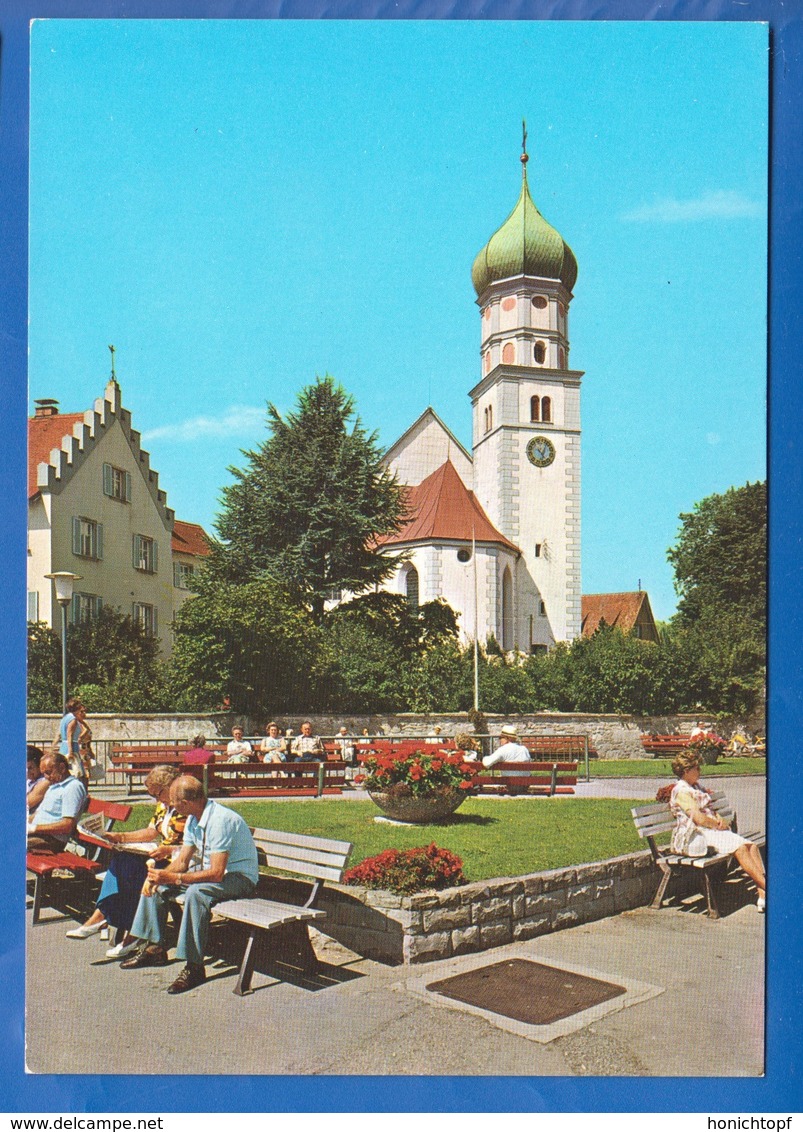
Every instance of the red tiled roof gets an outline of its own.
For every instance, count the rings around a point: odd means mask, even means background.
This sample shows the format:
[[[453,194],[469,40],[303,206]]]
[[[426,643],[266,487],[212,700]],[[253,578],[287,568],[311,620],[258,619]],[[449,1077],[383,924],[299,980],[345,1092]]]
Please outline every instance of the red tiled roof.
[[[201,525],[186,522],[179,520],[175,520],[171,545],[173,551],[205,558],[210,552],[209,539]]]
[[[583,636],[590,636],[596,631],[603,620],[610,626],[617,627],[626,632],[633,630],[647,596],[646,591],[634,592],[587,595],[582,595],[581,614],[582,618],[581,627]]]
[[[74,424],[83,420],[83,413],[74,413],[29,418],[28,427],[28,499],[37,494],[37,468],[39,463],[48,461],[52,449],[61,447],[62,440],[65,435],[71,435]]]
[[[407,503],[411,517],[397,534],[379,539],[378,546],[385,546],[436,539],[471,542],[472,536],[479,542],[499,543],[518,554],[520,550],[493,526],[472,492],[468,490],[451,462],[447,460],[444,464],[419,484],[407,489]]]

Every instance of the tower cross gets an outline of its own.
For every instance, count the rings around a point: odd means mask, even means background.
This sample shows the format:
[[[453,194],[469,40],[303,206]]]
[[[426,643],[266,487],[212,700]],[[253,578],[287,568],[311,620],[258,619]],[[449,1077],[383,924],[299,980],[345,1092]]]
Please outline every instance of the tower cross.
[[[115,365],[115,355],[116,349],[114,345],[108,345],[111,355],[111,379],[116,382]]]

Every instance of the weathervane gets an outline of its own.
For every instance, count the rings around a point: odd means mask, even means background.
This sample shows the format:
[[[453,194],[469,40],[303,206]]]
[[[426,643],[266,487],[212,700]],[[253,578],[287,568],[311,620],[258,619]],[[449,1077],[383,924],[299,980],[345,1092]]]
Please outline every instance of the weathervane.
[[[522,119],[522,154],[520,159],[524,167],[529,160],[526,147],[527,137],[526,120]]]

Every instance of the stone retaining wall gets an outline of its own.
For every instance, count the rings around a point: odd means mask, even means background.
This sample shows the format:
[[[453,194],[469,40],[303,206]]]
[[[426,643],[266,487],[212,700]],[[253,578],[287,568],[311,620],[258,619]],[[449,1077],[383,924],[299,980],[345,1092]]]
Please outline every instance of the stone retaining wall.
[[[319,905],[328,912],[324,932],[363,956],[389,963],[420,963],[487,949],[584,923],[648,904],[654,897],[659,878],[649,852],[637,852],[605,861],[552,870],[516,878],[499,878],[437,892],[430,892],[402,897],[383,891],[347,886],[326,886]]]
[[[671,733],[676,731],[688,734],[698,720],[698,716],[684,715],[651,718],[620,715],[542,712],[509,716],[487,714],[486,720],[490,735],[497,735],[503,723],[515,723],[522,735],[589,735],[600,758],[643,758],[644,754],[640,739],[642,732]],[[189,740],[201,731],[211,740],[221,736],[229,736],[234,722],[242,722],[248,734],[261,734],[266,722],[226,713],[202,714],[93,714],[90,720],[95,740],[130,741],[156,738]],[[473,729],[465,713],[435,715],[406,714],[350,717],[315,715],[309,717],[317,734],[333,736],[344,722],[352,733],[359,734],[366,727],[371,734],[382,732],[388,735],[427,736],[438,723],[445,737]],[[28,716],[28,738],[31,743],[46,743],[57,732],[59,717],[47,713]],[[297,732],[304,717],[291,716],[276,719],[282,727],[290,726]],[[728,736],[739,721],[718,723],[721,734]],[[747,721],[751,731],[764,734],[763,720]]]

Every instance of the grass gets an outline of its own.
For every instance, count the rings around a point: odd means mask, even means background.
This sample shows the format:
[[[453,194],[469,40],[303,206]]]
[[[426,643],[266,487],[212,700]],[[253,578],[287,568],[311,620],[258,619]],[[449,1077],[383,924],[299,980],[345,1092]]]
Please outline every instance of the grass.
[[[615,778],[650,777],[674,779],[670,758],[652,758],[646,759],[607,760],[597,759],[591,761],[589,765],[591,778]],[[721,760],[716,765],[703,767],[702,772],[703,778],[752,774],[766,774],[766,758],[734,757]],[[581,760],[579,767],[581,775],[585,771]]]
[[[235,802],[231,806],[252,825],[349,841],[355,845],[348,864],[353,865],[390,847],[405,849],[435,843],[460,855],[467,879],[474,881],[502,876],[513,876],[604,859],[645,848],[634,828],[629,808],[638,800],[561,798],[524,800],[468,799],[452,817],[443,823],[417,827],[394,826],[372,820],[380,812],[371,801],[263,801]],[[127,825],[129,829],[146,824],[152,813],[152,807],[137,806]]]

